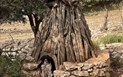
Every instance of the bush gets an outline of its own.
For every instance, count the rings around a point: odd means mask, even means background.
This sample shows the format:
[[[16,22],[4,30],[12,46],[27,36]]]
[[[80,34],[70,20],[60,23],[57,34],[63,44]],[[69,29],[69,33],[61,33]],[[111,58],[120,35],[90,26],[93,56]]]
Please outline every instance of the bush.
[[[109,34],[105,36],[100,39],[100,43],[106,44],[113,43],[123,43],[123,35],[111,34]]]
[[[100,50],[99,45],[99,44],[98,40],[92,40],[93,44],[94,50]]]
[[[24,77],[24,76],[21,72],[21,64],[19,60],[18,59],[16,60],[12,60],[14,61],[10,60],[7,56],[0,56],[0,77],[4,77],[6,75],[10,77]]]

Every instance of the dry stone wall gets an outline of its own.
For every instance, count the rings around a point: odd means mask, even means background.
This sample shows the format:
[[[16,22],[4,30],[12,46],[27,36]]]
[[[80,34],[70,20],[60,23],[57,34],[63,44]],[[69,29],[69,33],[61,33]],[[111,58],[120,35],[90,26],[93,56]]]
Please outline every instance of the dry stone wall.
[[[97,58],[92,58],[86,61],[87,62],[80,63],[64,62],[63,65],[59,66],[59,69],[55,70],[53,73],[53,77],[111,77],[110,74],[110,62],[109,53],[107,52],[102,52],[102,54],[101,52]],[[41,73],[40,69],[36,69],[38,65],[37,63],[33,63],[29,62],[31,63],[27,63],[23,65],[23,73],[26,74],[27,77],[41,77]]]
[[[89,60],[83,63],[78,63],[64,62],[63,65],[59,67],[59,70],[55,70],[53,74],[54,76],[55,77],[110,77],[109,68],[110,70],[110,61],[109,54],[106,50],[105,52],[100,53],[98,57],[96,58],[89,59]],[[34,40],[32,39],[29,39],[25,40],[16,40],[13,42],[8,42],[4,43],[6,42],[0,44],[0,46],[3,52],[6,52],[8,54],[19,55],[22,60],[27,59],[25,60],[29,61],[28,65],[26,64],[23,65],[23,69],[27,69],[26,70],[22,70],[27,76],[28,77],[40,77],[41,73],[40,75],[40,70],[34,70],[36,67],[37,69],[38,64],[33,62],[30,62],[30,60],[33,61],[33,59],[30,55],[31,51],[33,48],[33,44]],[[9,50],[14,51],[18,51],[16,52],[11,52],[11,53],[7,51],[11,51]],[[5,53],[2,53],[2,55],[5,55]],[[24,67],[24,66],[28,66],[29,67]],[[33,68],[32,67],[33,65]]]
[[[99,54],[102,56],[99,57],[97,57],[97,59],[90,60],[89,62],[79,63],[64,62],[62,67],[61,70],[55,70],[54,73],[54,77],[110,77],[109,68],[110,70],[110,65],[109,54],[105,53],[107,54]],[[103,59],[104,56],[106,58]],[[102,57],[102,60],[101,58]]]
[[[16,59],[16,57],[20,56],[18,57],[22,60],[26,59],[30,59],[31,61],[31,55],[30,57],[31,53],[32,49],[33,51],[34,45],[33,47],[34,40],[32,37],[31,39],[19,40],[14,40],[2,42],[0,42],[0,49],[1,55],[10,56],[11,56],[12,59]]]

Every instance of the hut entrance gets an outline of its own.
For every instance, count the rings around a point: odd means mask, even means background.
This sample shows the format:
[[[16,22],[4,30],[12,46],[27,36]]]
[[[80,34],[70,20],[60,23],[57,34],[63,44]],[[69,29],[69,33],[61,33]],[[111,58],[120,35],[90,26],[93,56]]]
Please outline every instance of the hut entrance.
[[[40,70],[41,68],[42,76],[46,77],[43,75],[47,75],[48,77],[52,76],[54,70],[56,70],[55,64],[53,59],[51,59],[53,58],[48,55],[45,55],[41,57],[41,63],[39,64]]]

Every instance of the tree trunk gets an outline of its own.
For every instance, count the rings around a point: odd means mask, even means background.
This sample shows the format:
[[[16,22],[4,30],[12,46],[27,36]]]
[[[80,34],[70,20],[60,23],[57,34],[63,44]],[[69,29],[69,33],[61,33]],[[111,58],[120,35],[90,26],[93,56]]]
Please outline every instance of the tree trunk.
[[[56,66],[57,67],[63,63],[64,61],[77,62],[83,62],[95,55],[94,53],[92,44],[90,31],[87,24],[83,14],[82,13],[79,7],[80,6],[79,1],[80,0],[73,0],[75,1],[69,0],[58,0],[56,1],[52,0],[55,2],[52,7],[50,11],[47,16],[43,19],[42,24],[40,27],[38,34],[37,32],[36,41],[36,47],[32,54],[32,55],[37,61],[40,60],[42,55],[45,55],[50,54],[50,56],[54,59]],[[43,53],[47,53],[48,54],[43,54]]]
[[[108,12],[107,5],[104,5],[105,12],[104,21],[103,27],[99,30],[104,31],[108,30],[108,26],[107,28],[108,22]]]
[[[28,16],[31,28],[34,34],[35,39],[36,37],[36,35],[38,31],[40,23],[42,22],[43,16],[40,16],[40,19],[37,14],[29,14],[31,15],[26,15]]]
[[[121,22],[122,26],[123,24],[123,20],[122,9],[122,5],[121,7],[119,3],[118,5],[118,9],[120,14]]]

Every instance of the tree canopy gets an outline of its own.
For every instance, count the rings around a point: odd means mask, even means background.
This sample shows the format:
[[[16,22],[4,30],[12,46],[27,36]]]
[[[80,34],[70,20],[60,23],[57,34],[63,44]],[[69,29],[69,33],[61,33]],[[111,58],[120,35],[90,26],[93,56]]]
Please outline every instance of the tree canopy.
[[[51,2],[54,0],[1,0],[0,3],[0,23],[9,22],[18,21],[22,21],[24,22],[25,20],[24,15],[28,16],[30,23],[30,25],[35,36],[37,33],[37,32],[39,25],[42,21],[42,18],[43,20],[45,14],[47,13],[48,7],[49,5],[49,7],[53,5],[50,3],[51,4],[47,4],[48,1]],[[110,5],[119,3],[123,0],[80,0],[81,2],[83,11],[87,11],[93,9],[95,7],[103,7],[105,5]]]
[[[45,2],[49,0],[1,0],[0,3],[0,22],[6,22],[10,21],[8,22],[15,21],[19,21],[17,20],[22,21],[24,21],[24,19],[23,15],[37,15],[39,16],[35,19],[40,19],[40,18],[42,19],[44,15],[45,13],[46,15],[46,9],[47,7]],[[114,4],[114,3],[116,4],[121,2],[123,0],[81,0],[82,4],[82,9],[83,7],[84,11],[88,9],[89,10],[96,6],[100,6],[103,7],[105,5]]]
[[[104,6],[112,7],[114,4],[116,5],[123,1],[123,0],[82,0],[82,7],[85,12],[88,11],[94,10],[95,8],[96,11],[104,9]]]
[[[46,7],[42,0],[1,0],[0,3],[0,20],[3,21],[15,21],[22,20],[23,19],[23,15],[28,15],[35,14],[41,16],[43,16],[45,12]]]
[[[34,14],[40,16],[41,18],[45,15],[43,14],[46,14],[46,7],[47,9],[46,4],[45,2],[48,0],[1,0],[0,3],[0,22],[10,21],[8,22],[22,20],[23,22],[24,17],[23,19],[23,15],[29,15],[33,14],[34,16]],[[120,2],[123,0],[81,0],[82,4],[82,8],[87,10],[88,8],[89,10],[96,6],[102,6],[112,4],[116,3],[115,4]]]
[[[47,9],[46,5],[43,0],[1,0],[0,3],[0,23],[9,22],[18,21],[22,21],[24,22],[25,20],[24,15],[28,16],[32,30],[34,33],[34,35],[36,35],[39,25],[43,18],[46,13],[46,7]]]

